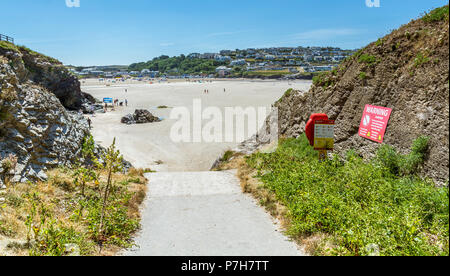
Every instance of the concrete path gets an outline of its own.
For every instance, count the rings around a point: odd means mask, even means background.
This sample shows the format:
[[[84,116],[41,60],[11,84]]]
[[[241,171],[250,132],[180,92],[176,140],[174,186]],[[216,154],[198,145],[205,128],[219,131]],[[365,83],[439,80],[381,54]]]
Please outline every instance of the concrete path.
[[[124,253],[124,255],[131,256],[298,256],[303,254],[294,243],[282,234],[270,215],[264,212],[250,196],[242,193],[234,170],[224,172],[167,172],[155,173],[145,175],[149,180],[149,194],[145,203],[142,220],[142,229],[135,241],[140,246]]]

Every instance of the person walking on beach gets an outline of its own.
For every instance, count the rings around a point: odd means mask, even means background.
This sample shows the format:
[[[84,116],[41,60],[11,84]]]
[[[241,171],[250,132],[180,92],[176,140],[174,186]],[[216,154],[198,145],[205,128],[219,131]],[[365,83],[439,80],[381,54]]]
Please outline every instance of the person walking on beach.
[[[90,130],[91,128],[91,123],[92,123],[90,118],[88,116],[87,120],[89,127]]]
[[[128,106],[128,102],[126,98],[125,101],[125,106]]]

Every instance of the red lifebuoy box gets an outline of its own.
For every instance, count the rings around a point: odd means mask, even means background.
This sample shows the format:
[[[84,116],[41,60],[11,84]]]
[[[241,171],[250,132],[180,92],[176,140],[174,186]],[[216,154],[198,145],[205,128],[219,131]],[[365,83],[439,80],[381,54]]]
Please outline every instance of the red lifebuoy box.
[[[314,139],[315,125],[316,121],[325,120],[329,120],[328,116],[325,114],[312,114],[308,122],[307,123],[305,131],[307,137],[309,141],[311,146],[314,146]]]

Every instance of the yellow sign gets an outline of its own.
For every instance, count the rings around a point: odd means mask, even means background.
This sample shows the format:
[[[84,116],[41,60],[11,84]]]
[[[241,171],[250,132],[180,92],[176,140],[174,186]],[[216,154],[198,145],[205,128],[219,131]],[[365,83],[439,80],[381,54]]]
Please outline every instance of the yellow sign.
[[[334,134],[335,122],[333,121],[327,120],[325,121],[317,121],[315,125],[314,146],[315,150],[334,150]]]

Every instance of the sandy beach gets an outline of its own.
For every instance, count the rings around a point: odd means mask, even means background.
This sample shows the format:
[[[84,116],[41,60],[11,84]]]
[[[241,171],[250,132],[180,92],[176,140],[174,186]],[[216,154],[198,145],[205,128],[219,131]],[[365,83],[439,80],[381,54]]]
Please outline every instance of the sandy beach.
[[[184,143],[174,142],[170,135],[172,127],[178,121],[169,119],[173,108],[185,107],[192,112],[194,99],[201,99],[203,108],[216,107],[221,111],[228,107],[266,107],[268,113],[272,104],[276,101],[290,88],[307,90],[312,82],[232,81],[195,82],[176,81],[154,84],[131,81],[106,84],[97,80],[86,80],[81,89],[99,99],[110,97],[121,101],[128,100],[128,107],[116,107],[116,111],[109,111],[105,114],[97,114],[92,118],[93,126],[92,132],[96,141],[104,146],[110,145],[115,136],[118,147],[126,159],[136,167],[149,168],[158,172],[146,174],[149,192],[143,205],[142,218],[142,229],[136,237],[135,241],[138,246],[120,253],[127,256],[203,256],[207,255],[222,256],[294,256],[305,255],[304,251],[283,235],[279,224],[266,213],[250,195],[242,193],[239,180],[235,171],[209,172],[215,160],[227,150],[233,149],[242,141],[206,143]],[[146,109],[164,120],[160,122],[140,125],[129,125],[121,124],[121,117],[135,111],[135,109]],[[165,105],[170,108],[160,110],[156,107]],[[255,134],[246,130],[246,136]]]
[[[209,170],[214,161],[224,152],[237,146],[241,141],[214,143],[175,143],[170,138],[171,129],[176,120],[169,120],[172,108],[181,106],[192,109],[194,99],[202,99],[202,107],[215,106],[220,108],[241,106],[246,107],[269,107],[280,98],[287,89],[291,88],[308,90],[312,82],[308,81],[289,82],[285,81],[228,81],[198,82],[174,81],[153,84],[135,81],[131,81],[116,83],[107,83],[91,79],[82,81],[82,90],[91,94],[98,99],[109,97],[123,101],[128,99],[128,107],[119,107],[114,111],[109,111],[105,114],[97,114],[91,118],[93,127],[92,132],[96,141],[104,146],[109,146],[115,137],[118,147],[126,158],[136,167],[149,168],[159,171],[202,171]],[[121,117],[132,112],[136,109],[147,109],[155,115],[163,119],[163,122],[141,125],[125,125],[120,123]],[[157,106],[168,106],[168,109],[158,109]],[[204,90],[209,90],[209,94],[204,94]],[[246,133],[250,135],[254,133]]]

